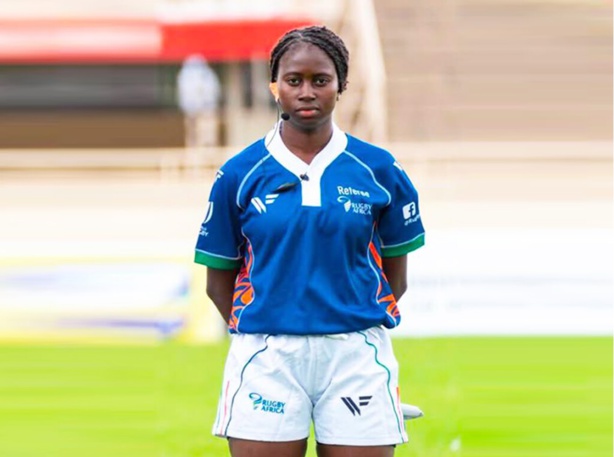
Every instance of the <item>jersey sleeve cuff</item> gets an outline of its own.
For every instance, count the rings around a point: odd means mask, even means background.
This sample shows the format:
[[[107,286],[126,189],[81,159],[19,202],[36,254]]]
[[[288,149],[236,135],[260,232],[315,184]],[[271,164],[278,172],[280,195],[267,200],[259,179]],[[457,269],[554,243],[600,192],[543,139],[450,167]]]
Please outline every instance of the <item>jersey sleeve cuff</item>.
[[[240,268],[241,264],[241,260],[230,259],[218,257],[205,253],[201,251],[195,251],[194,262],[200,264],[213,268],[224,270],[232,270]]]
[[[423,233],[409,242],[394,246],[388,247],[382,247],[382,256],[387,258],[392,257],[398,257],[406,254],[419,248],[425,244],[425,237],[424,233]]]

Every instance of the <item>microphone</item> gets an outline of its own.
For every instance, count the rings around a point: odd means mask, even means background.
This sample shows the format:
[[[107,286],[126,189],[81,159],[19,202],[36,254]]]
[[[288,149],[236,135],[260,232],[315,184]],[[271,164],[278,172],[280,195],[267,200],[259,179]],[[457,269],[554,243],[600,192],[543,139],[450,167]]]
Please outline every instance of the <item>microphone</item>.
[[[299,183],[297,182],[287,182],[282,184],[272,192],[275,194],[279,194],[288,191],[294,187]]]
[[[299,175],[299,176],[302,181],[309,181],[309,177],[308,177],[307,173],[306,173]]]
[[[280,116],[282,120],[287,121],[290,119],[290,115],[284,112],[282,112]]]

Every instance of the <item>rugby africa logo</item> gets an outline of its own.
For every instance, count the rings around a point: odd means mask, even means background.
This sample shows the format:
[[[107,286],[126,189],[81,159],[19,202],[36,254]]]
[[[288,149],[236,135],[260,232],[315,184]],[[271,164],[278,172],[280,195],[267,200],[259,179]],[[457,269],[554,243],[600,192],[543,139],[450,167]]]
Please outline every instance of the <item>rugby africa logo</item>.
[[[370,203],[358,202],[352,201],[351,196],[366,198],[370,198],[369,192],[352,188],[352,187],[337,186],[339,197],[338,195],[337,201],[342,204],[346,213],[350,212],[363,215],[371,215],[371,210],[372,206]]]
[[[263,397],[259,394],[254,392],[249,394],[249,397],[252,402],[254,411],[256,410],[278,414],[284,414],[285,402],[267,399]]]

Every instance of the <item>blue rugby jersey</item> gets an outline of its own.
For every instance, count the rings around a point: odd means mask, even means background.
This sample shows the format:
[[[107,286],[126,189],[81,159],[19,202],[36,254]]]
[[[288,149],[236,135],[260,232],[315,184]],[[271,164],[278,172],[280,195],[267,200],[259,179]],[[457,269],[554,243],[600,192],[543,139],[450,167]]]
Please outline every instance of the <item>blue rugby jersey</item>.
[[[357,331],[379,325],[392,328],[400,323],[399,309],[383,272],[381,258],[403,255],[424,245],[424,231],[420,215],[417,192],[406,174],[390,153],[344,133],[334,125],[333,137],[308,166],[287,149],[276,129],[226,162],[217,173],[196,245],[195,261],[212,268],[225,269],[241,268],[236,282],[229,328],[230,333],[299,334],[330,334]]]

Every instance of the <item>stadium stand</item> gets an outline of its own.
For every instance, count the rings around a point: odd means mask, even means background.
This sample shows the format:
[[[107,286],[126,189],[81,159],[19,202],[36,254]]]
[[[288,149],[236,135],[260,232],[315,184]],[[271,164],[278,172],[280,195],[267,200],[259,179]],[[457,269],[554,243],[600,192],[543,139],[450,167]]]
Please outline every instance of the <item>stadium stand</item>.
[[[482,0],[379,0],[374,3],[380,31],[388,81],[389,135],[392,141],[487,141],[610,140],[612,135],[612,2],[586,1],[538,1],[516,0],[505,2]]]

